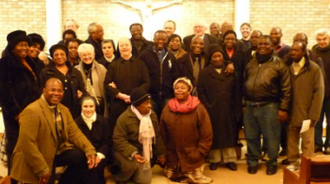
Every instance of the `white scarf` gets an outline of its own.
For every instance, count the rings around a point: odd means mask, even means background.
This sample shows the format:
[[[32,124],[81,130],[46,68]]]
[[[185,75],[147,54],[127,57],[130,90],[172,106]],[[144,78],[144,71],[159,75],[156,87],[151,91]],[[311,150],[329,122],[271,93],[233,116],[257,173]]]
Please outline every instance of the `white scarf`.
[[[143,168],[145,170],[150,168],[150,160],[152,157],[152,145],[153,139],[155,143],[155,133],[153,125],[150,117],[151,111],[146,115],[141,115],[139,111],[132,105],[131,104],[131,109],[140,121],[139,132],[139,141],[143,146],[143,157],[146,158],[146,162],[144,163]]]
[[[97,114],[95,111],[92,117],[88,118],[82,113],[84,112],[81,112],[81,115],[84,121],[85,122],[89,129],[90,131],[92,128],[92,123],[96,121],[97,115]]]

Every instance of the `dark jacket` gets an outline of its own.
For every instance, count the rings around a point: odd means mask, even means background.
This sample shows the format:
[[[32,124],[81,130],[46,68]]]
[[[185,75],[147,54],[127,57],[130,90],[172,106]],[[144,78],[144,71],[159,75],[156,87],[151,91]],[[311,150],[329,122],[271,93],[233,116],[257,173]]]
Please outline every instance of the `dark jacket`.
[[[324,79],[322,73],[322,71],[318,65],[309,59],[307,55],[305,57],[305,63],[304,67],[302,67],[297,75],[294,74],[294,70],[292,66],[293,60],[289,59],[286,62],[289,68],[291,81],[292,85],[292,98],[290,112],[290,125],[292,126],[301,127],[304,120],[309,119],[313,120],[318,121],[320,116],[323,102],[324,92]]]
[[[274,53],[267,62],[261,63],[258,62],[257,57],[253,58],[247,65],[245,69],[245,77],[244,90],[245,100],[249,101],[258,102],[280,102],[280,109],[283,110],[288,111],[291,97],[291,84],[290,80],[289,69],[285,63]]]
[[[122,172],[134,170],[138,167],[137,166],[135,159],[131,160],[132,153],[136,152],[142,155],[143,147],[139,140],[139,131],[140,121],[131,109],[130,105],[125,112],[121,114],[115,127],[113,138],[114,145],[115,149],[115,159],[119,162]],[[165,148],[163,140],[161,136],[158,124],[158,119],[155,113],[152,110],[150,117],[154,128],[155,134],[155,141],[153,145],[153,154],[159,157],[165,155]]]
[[[230,147],[234,147],[237,142],[237,131],[236,120],[240,119],[242,115],[241,102],[242,104],[241,92],[236,75],[226,75],[224,65],[220,75],[212,65],[208,65],[204,70],[200,72],[197,89],[198,93],[198,97],[203,104],[206,108],[209,114],[211,121],[213,132],[213,138],[212,149],[216,149]]]
[[[19,59],[11,54],[8,54],[0,59],[0,106],[1,104],[4,119],[6,136],[8,141],[6,145],[6,151],[11,153],[14,149],[18,136],[19,130],[19,126],[18,121],[15,120],[15,117],[21,113],[25,107],[40,97],[42,91],[38,84],[38,80],[39,78],[37,69],[33,60],[29,56],[25,57],[27,62],[31,68],[33,70],[34,74],[26,67],[19,61]]]
[[[154,49],[153,46],[149,46],[146,50],[141,53],[139,57],[146,65],[149,71],[150,83],[151,84],[149,92],[151,95],[153,100],[162,100],[168,97],[172,97],[174,92],[173,89],[173,84],[175,80],[179,77],[179,72],[176,59],[174,55],[165,48],[165,54],[162,60],[163,61],[159,61],[158,55]]]
[[[132,55],[137,58],[137,56],[138,58],[140,54],[150,46],[153,45],[153,42],[149,41],[144,38],[143,37],[143,42],[142,46],[140,50],[133,45],[133,38],[130,39],[130,40],[132,44]]]
[[[325,97],[329,97],[330,95],[330,72],[327,72],[330,71],[330,44],[325,48],[321,48],[317,45],[314,46],[312,50],[313,51],[319,56],[321,57],[323,61],[324,71],[327,71],[325,74]]]
[[[179,57],[178,62],[180,74],[181,77],[187,77],[192,83],[195,88],[197,83],[196,84],[193,82],[198,80],[194,78],[193,73],[193,63],[195,58],[193,53],[192,52],[188,52],[180,58]],[[209,60],[207,56],[203,53],[201,56],[200,63],[200,71],[201,71],[209,64]]]
[[[67,61],[66,64],[68,68],[68,71],[65,77],[69,78],[72,84],[68,84],[66,80],[65,81],[64,76],[60,71],[56,69],[54,62],[50,62],[44,69],[42,69],[40,76],[40,83],[43,88],[46,82],[49,78],[56,78],[60,79],[63,84],[63,86],[68,85],[72,88],[70,88],[71,93],[64,93],[64,96],[61,102],[64,105],[69,108],[70,111],[74,119],[80,115],[80,109],[81,109],[77,93],[78,90],[82,92],[84,96],[85,95],[88,95],[85,88],[85,84],[83,79],[81,73],[75,68]],[[64,86],[64,91],[68,90],[67,89],[66,90]]]
[[[104,56],[100,59],[96,61],[101,64],[107,69],[109,67],[110,63],[118,59],[115,55],[114,59],[110,62],[108,62]]]
[[[91,36],[89,36],[87,40],[84,42],[87,43],[92,44],[94,48],[95,54],[95,60],[98,60],[102,58],[103,56],[102,48],[101,46],[101,42],[98,43],[93,40]]]
[[[74,120],[77,124],[79,128],[96,149],[96,152],[99,152],[103,154],[106,158],[109,156],[111,145],[111,136],[112,136],[110,132],[109,125],[108,121],[103,116],[97,115],[96,121],[92,123],[92,129],[90,130],[83,119],[81,115]]]
[[[108,68],[106,76],[104,82],[104,86],[106,93],[107,97],[110,101],[110,105],[109,118],[111,124],[110,129],[113,131],[115,125],[117,120],[121,113],[125,111],[129,105],[122,100],[116,97],[119,92],[123,93],[130,96],[132,90],[139,87],[143,88],[146,91],[148,91],[150,87],[150,81],[147,68],[144,62],[139,59],[132,57],[127,61],[121,57],[115,61],[111,62]],[[113,82],[116,84],[116,89],[108,85]]]
[[[208,47],[213,44],[220,44],[218,38],[214,36],[210,35],[206,33],[205,33],[203,38],[204,42],[204,50],[203,48],[204,53],[208,54]],[[183,40],[183,47],[185,51],[189,52],[191,51],[190,44],[191,46],[191,42],[192,38],[196,35],[193,34],[193,35],[186,36]]]

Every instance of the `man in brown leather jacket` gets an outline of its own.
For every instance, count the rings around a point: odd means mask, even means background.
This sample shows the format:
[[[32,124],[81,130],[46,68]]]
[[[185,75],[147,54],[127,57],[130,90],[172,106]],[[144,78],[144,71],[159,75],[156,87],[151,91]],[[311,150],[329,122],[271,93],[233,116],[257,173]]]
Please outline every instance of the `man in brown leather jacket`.
[[[260,144],[260,134],[262,134],[267,141],[266,143],[268,150],[269,159],[266,163],[268,176],[269,175],[275,174],[277,170],[277,161],[279,146],[281,125],[280,123],[288,120],[288,112],[291,95],[291,86],[289,73],[289,69],[285,64],[272,50],[272,42],[270,37],[264,34],[258,41],[256,58],[255,56],[247,65],[245,69],[245,74],[244,93],[247,107],[244,116],[244,121],[245,133],[248,149],[247,161],[248,167],[248,172],[251,174],[256,174],[258,167],[258,160],[260,156],[261,149]]]

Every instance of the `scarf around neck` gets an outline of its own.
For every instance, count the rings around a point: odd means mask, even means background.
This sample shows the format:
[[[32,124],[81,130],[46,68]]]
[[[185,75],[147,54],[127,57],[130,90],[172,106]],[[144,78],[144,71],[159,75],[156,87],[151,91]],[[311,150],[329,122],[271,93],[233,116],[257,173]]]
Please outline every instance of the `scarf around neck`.
[[[90,131],[92,128],[92,124],[96,121],[97,115],[95,111],[93,115],[93,116],[89,118],[86,117],[83,113],[82,111],[81,114],[81,115],[84,121],[89,129]]]
[[[265,63],[266,62],[272,57],[273,53],[267,54],[261,54],[263,55],[256,53],[256,58],[259,64],[260,63]]]
[[[155,137],[155,133],[153,125],[150,117],[151,113],[151,109],[150,112],[146,115],[141,115],[139,111],[132,105],[131,104],[131,109],[132,111],[137,117],[140,121],[139,131],[139,135],[138,139],[139,141],[143,146],[143,151],[142,156],[147,160],[143,165],[143,169],[145,170],[150,168],[150,160],[152,157],[152,143],[156,141]]]
[[[188,113],[194,110],[200,102],[198,98],[194,96],[189,95],[187,101],[182,104],[178,103],[180,102],[175,98],[171,99],[168,103],[169,107],[173,112]]]

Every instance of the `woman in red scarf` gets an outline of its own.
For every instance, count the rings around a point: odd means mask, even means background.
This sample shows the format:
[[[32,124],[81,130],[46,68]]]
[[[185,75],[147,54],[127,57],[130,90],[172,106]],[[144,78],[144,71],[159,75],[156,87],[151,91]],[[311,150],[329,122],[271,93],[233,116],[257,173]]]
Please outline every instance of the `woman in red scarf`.
[[[188,78],[183,77],[176,80],[173,86],[174,88],[175,98],[171,99],[165,107],[164,107],[160,121],[161,131],[166,147],[166,158],[167,160],[165,170],[165,176],[172,180],[181,182],[194,183],[209,183],[213,180],[203,175],[204,165],[205,162],[204,157],[208,152],[212,144],[212,129],[209,116],[205,108],[196,97],[191,96],[190,93],[193,88],[192,84]]]

